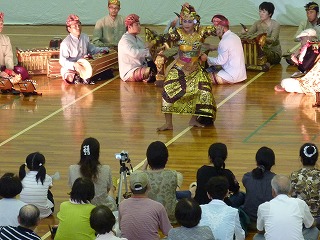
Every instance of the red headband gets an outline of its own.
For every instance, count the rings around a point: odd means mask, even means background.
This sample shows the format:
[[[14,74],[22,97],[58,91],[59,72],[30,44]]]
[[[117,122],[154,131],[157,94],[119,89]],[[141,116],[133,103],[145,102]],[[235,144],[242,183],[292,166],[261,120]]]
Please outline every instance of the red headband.
[[[2,21],[3,23],[4,19],[4,13],[2,12],[0,12],[0,21]]]
[[[220,14],[213,16],[212,20],[210,21],[213,22],[215,26],[219,26],[218,25],[222,26],[227,27],[229,26],[229,22],[227,18],[222,15],[218,15]]]
[[[74,24],[79,24],[80,22],[80,20],[78,16],[73,14],[70,14],[67,19],[66,21],[66,25],[69,27]]]
[[[125,26],[128,27],[128,26],[133,24],[134,23],[139,22],[139,16],[135,14],[131,14],[127,16],[125,20]]]

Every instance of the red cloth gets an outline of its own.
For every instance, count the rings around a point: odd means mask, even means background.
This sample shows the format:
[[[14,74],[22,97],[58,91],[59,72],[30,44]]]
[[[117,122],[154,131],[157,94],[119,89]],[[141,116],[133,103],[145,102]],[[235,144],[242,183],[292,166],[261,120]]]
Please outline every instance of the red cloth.
[[[4,13],[2,12],[0,12],[0,22],[3,22],[4,20]]]
[[[134,23],[139,22],[139,16],[135,14],[131,14],[127,16],[125,20],[125,26],[128,27],[128,26],[133,24]]]
[[[78,16],[73,14],[70,14],[67,19],[66,21],[66,25],[69,27],[74,24],[79,24],[80,22],[80,20]]]

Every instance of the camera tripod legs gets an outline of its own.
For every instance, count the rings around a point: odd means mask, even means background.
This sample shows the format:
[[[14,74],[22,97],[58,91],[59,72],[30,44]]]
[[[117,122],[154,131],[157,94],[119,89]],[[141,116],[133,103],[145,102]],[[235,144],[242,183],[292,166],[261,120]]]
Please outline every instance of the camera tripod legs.
[[[122,197],[126,199],[130,197],[131,195],[128,191],[128,186],[127,179],[128,171],[126,168],[123,172],[121,169],[120,175],[120,179],[118,187],[118,191],[116,201],[117,206],[119,206],[119,204],[122,199]],[[125,192],[122,196],[122,194],[123,182],[125,186]]]

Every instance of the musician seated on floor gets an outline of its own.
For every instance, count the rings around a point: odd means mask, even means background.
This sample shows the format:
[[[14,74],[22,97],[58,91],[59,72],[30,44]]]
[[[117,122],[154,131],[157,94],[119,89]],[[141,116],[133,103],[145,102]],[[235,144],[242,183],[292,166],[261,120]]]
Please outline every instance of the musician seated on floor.
[[[125,23],[127,31],[120,40],[118,44],[118,57],[120,78],[124,81],[139,82],[143,81],[148,83],[155,82],[156,78],[155,79],[156,71],[156,66],[152,59],[149,48],[152,47],[150,43],[145,44],[142,39],[138,36],[141,30],[139,16],[135,14],[129,14],[125,19]]]
[[[217,36],[221,39],[219,43],[218,48],[212,46],[211,50],[218,50],[218,57],[209,57],[205,54],[201,55],[201,59],[208,62],[209,66],[214,66],[218,65],[222,67],[222,70],[210,69],[213,70],[208,72],[212,80],[213,84],[232,84],[244,81],[247,78],[246,71],[244,55],[242,44],[240,38],[235,34],[229,30],[229,21],[225,16],[221,15],[216,15],[212,17],[212,22],[216,29]]]
[[[319,74],[320,70],[319,51],[319,45],[311,42],[307,41],[305,45],[301,49],[300,56],[297,60],[298,66],[300,71],[306,71],[299,74],[293,74],[290,78],[286,78],[282,80],[280,84],[274,87],[275,91],[280,92],[292,92],[310,94],[315,95],[320,92],[320,83]]]
[[[16,82],[18,82],[21,80],[21,76],[18,76],[13,70],[14,66],[13,59],[12,44],[11,46],[10,38],[6,35],[1,33],[3,29],[4,21],[4,13],[0,12],[0,63],[0,77],[6,78],[10,78],[13,77],[14,79],[18,78]]]
[[[59,62],[61,65],[61,75],[63,79],[68,83],[73,84],[83,83],[84,84],[95,84],[92,80],[88,79],[84,79],[80,77],[80,72],[84,72],[85,68],[78,60],[85,57],[87,55],[93,55],[98,53],[109,52],[109,47],[96,47],[90,43],[89,38],[85,33],[81,33],[81,23],[79,17],[76,15],[70,14],[66,21],[66,28],[69,34],[62,42],[60,46],[60,51]]]
[[[318,50],[318,44],[312,44],[317,38],[317,33],[315,29],[309,28],[310,29],[303,30],[297,37],[300,41],[301,42],[301,46],[299,50],[291,55],[291,60],[294,64],[298,66],[298,70],[301,71],[296,73],[292,76],[296,76],[307,73],[314,65],[316,59],[319,53]]]

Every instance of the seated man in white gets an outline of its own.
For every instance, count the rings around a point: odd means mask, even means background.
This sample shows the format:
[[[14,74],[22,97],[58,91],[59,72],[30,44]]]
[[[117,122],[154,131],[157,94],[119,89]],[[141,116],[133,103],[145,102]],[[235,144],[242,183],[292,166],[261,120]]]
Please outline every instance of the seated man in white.
[[[291,191],[291,181],[287,176],[279,175],[275,175],[271,181],[272,189],[272,194],[274,197],[271,201],[263,203],[258,207],[257,222],[257,227],[258,233],[254,236],[253,240],[268,240],[301,239],[316,240],[318,239],[319,231],[316,227],[316,223],[313,218],[308,206],[303,200],[296,198],[292,198],[288,196]]]

